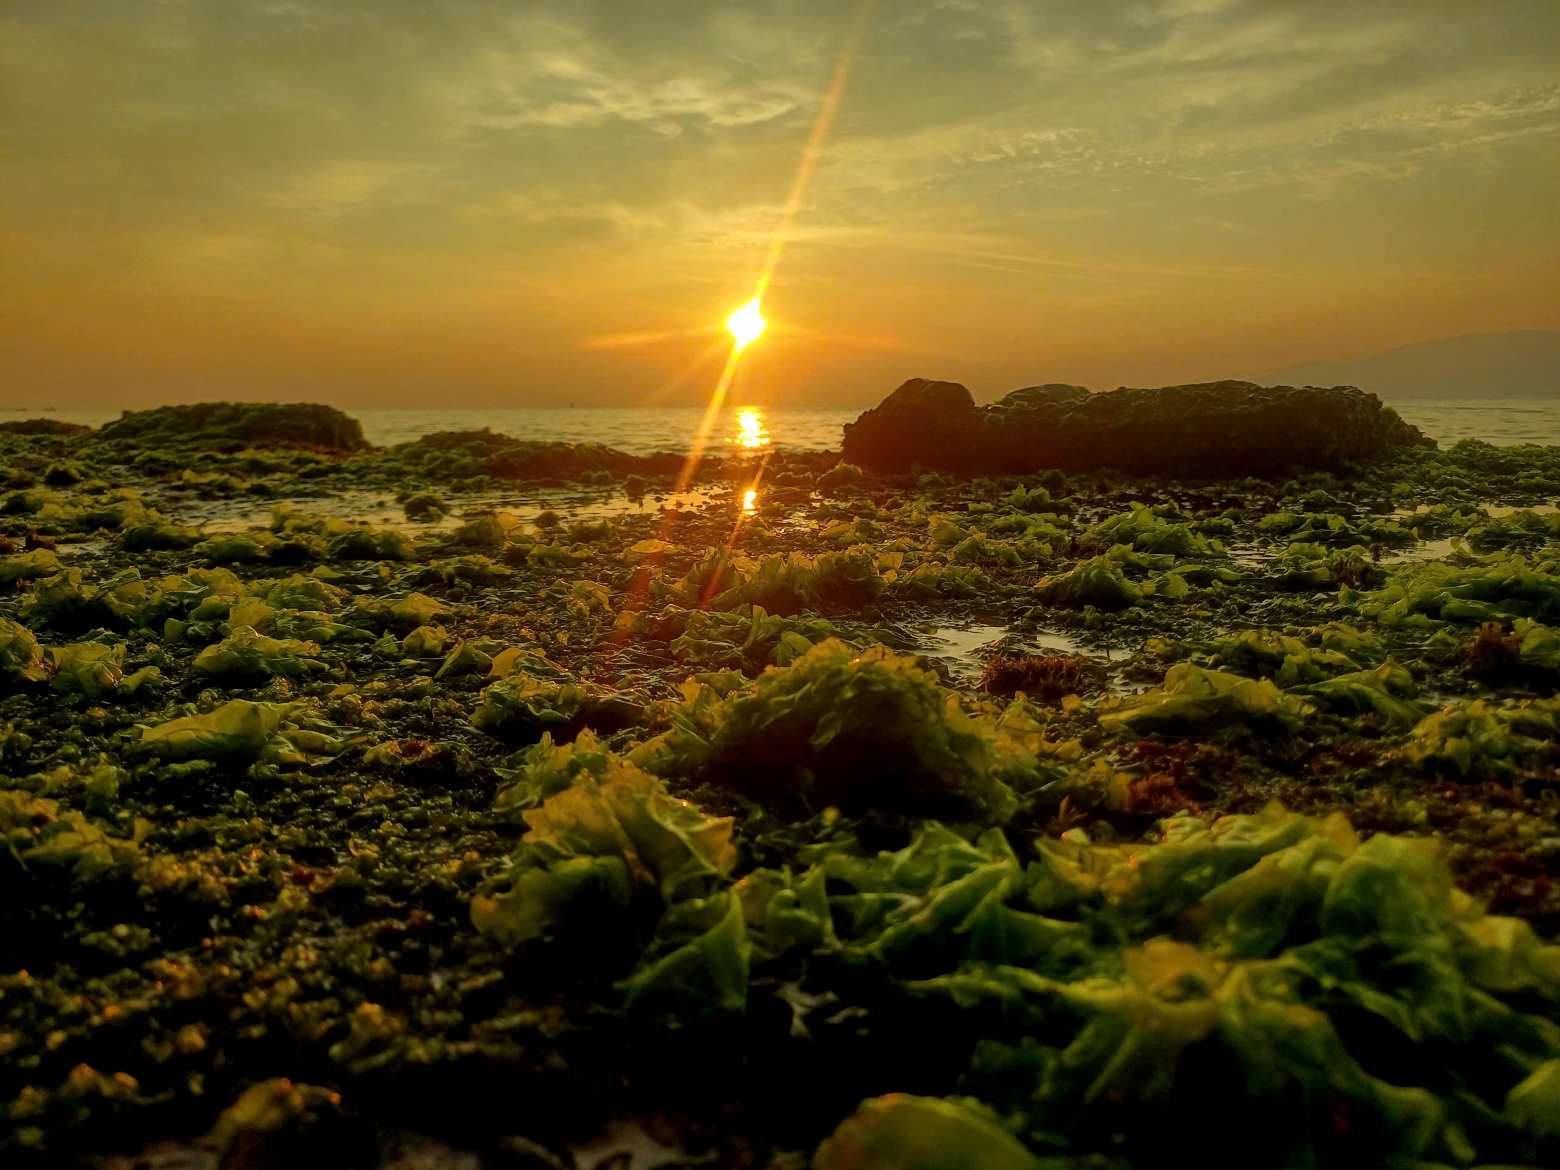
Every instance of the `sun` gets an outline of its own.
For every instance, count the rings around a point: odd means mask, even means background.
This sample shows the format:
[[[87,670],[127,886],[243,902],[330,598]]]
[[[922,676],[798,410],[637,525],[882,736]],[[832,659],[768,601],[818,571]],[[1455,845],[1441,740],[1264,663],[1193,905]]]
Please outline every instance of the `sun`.
[[[731,313],[726,320],[726,328],[734,338],[737,350],[744,349],[762,335],[767,327],[767,321],[761,312],[761,298],[755,297]]]

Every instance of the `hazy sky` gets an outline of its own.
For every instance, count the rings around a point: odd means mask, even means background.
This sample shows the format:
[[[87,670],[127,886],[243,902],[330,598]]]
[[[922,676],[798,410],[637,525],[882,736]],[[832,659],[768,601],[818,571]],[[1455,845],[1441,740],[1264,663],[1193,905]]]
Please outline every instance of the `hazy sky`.
[[[985,396],[1034,381],[1151,384],[1260,370],[1463,332],[1560,326],[1560,4],[1553,0],[991,0],[879,0],[862,15],[849,0],[701,3],[684,0],[0,0],[0,405],[121,406],[215,397],[306,398],[353,406],[696,402],[715,377],[704,335],[750,292],[836,61],[860,27],[846,87],[765,306],[775,327],[747,356],[740,395],[775,402],[861,404],[913,375],[961,379]],[[636,345],[607,344],[638,332],[665,336]]]

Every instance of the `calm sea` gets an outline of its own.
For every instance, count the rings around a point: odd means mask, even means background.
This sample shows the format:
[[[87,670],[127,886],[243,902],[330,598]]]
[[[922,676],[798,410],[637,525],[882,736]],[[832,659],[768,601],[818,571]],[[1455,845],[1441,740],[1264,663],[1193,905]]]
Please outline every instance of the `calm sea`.
[[[536,408],[479,410],[356,410],[369,442],[388,446],[439,431],[487,428],[526,439],[595,442],[634,453],[686,449],[700,428],[703,412],[696,408]],[[1532,443],[1560,444],[1560,398],[1549,399],[1414,399],[1392,403],[1404,418],[1444,444],[1471,437],[1498,444]],[[771,447],[794,450],[826,450],[839,448],[842,428],[860,413],[855,409],[773,409],[736,406],[724,410],[713,426],[711,450]],[[97,426],[118,416],[118,411],[82,412],[60,411],[51,417]],[[36,412],[12,411],[0,414],[27,417]]]

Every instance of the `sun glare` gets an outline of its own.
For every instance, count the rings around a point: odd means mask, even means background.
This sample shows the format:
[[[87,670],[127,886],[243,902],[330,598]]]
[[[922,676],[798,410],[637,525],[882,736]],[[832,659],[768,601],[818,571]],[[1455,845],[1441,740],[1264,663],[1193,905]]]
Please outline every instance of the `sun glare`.
[[[745,514],[753,514],[756,510],[758,493],[756,488],[748,488],[743,492],[742,501],[742,512]]]
[[[748,449],[759,449],[770,445],[770,437],[765,427],[761,411],[754,408],[743,408],[737,412],[737,434],[733,441],[736,445]]]
[[[761,302],[759,297],[755,297],[730,313],[726,321],[726,327],[734,339],[738,349],[744,349],[762,335],[767,327],[767,321],[761,312]]]

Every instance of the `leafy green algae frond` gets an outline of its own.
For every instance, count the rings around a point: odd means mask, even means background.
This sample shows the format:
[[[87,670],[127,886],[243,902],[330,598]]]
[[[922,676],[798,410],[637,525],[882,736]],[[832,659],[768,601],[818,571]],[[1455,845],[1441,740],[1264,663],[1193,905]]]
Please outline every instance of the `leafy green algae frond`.
[[[813,1170],[1042,1170],[1042,1162],[988,1116],[962,1103],[905,1094],[892,1094],[868,1100],[818,1148],[812,1162]]]
[[[1143,592],[1121,575],[1115,562],[1103,555],[1083,562],[1068,572],[1043,578],[1036,587],[1042,600],[1049,604],[1064,607],[1093,606],[1098,609],[1112,611],[1127,609],[1142,602]]]
[[[928,995],[945,996],[992,1029],[976,1048],[967,1082],[972,1091],[1032,1097],[1024,1134],[1034,1146],[1088,1144],[1171,1117],[1190,1127],[1233,1124],[1265,1141],[1253,1164],[1278,1165],[1319,1138],[1363,1157],[1472,1162],[1475,1136],[1497,1149],[1518,1149],[1544,1132],[1526,1101],[1544,1097],[1528,1080],[1560,1053],[1560,1031],[1551,1018],[1560,997],[1560,948],[1543,945],[1523,921],[1489,916],[1456,889],[1433,842],[1382,835],[1361,844],[1340,816],[1315,821],[1273,808],[1258,816],[1228,817],[1209,825],[1185,816],[1166,823],[1162,844],[1096,847],[1082,840],[1042,841],[1021,900],[1086,930],[1090,946],[1055,946],[1021,962],[961,962],[956,970],[917,984]],[[1342,1108],[1350,1120],[1346,1131],[1329,1122]]]
[[[944,688],[912,658],[876,646],[860,654],[831,638],[806,652],[788,667],[767,669],[753,684],[723,700],[699,691],[673,716],[673,729],[635,751],[634,760],[655,773],[699,778],[731,788],[778,808],[888,809],[910,814],[1003,820],[1017,807],[1013,784],[1037,787],[1048,779],[1029,750],[987,718],[966,712],[958,696]]]
[[[327,669],[318,659],[319,644],[302,640],[273,638],[259,633],[251,627],[239,625],[221,642],[208,646],[196,656],[192,668],[203,674],[220,677],[267,678],[275,676],[299,678]]]
[[[18,623],[4,618],[0,618],[0,676],[24,681],[37,682],[47,677],[48,672],[42,648],[30,630]]]
[[[288,713],[288,705],[237,700],[231,700],[205,715],[190,715],[142,729],[140,744],[143,750],[168,759],[243,757],[258,755],[281,729]]]
[[[1239,723],[1269,726],[1291,731],[1300,725],[1310,708],[1305,702],[1280,690],[1270,679],[1254,680],[1181,662],[1167,670],[1162,687],[1133,696],[1116,709],[1101,714],[1100,723],[1104,728],[1142,734],[1153,732],[1188,733]]]
[[[577,773],[573,784],[522,815],[529,828],[522,842],[522,853],[507,890],[472,900],[472,919],[477,928],[513,944],[540,936],[559,922],[564,910],[591,894],[626,908],[637,886],[655,891],[667,903],[712,892],[733,867],[736,857],[730,818],[710,818],[691,804],[671,796],[658,779],[619,759],[606,762],[599,777],[586,770]]]
[[[1552,699],[1498,703],[1483,699],[1455,703],[1423,718],[1413,729],[1404,750],[1407,758],[1416,764],[1466,775],[1501,777],[1555,758],[1555,740],[1560,737],[1560,699]]]

